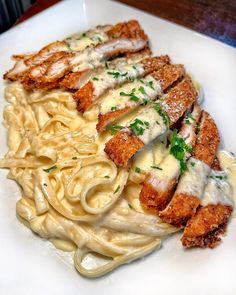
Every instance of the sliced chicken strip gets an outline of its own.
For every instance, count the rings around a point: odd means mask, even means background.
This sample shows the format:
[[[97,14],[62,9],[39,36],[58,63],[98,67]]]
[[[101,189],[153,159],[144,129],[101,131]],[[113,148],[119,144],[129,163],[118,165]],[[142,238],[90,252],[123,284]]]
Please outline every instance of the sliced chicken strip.
[[[199,247],[204,248],[206,247],[213,248],[218,245],[222,238],[218,237],[226,231],[226,226],[229,220],[231,213],[233,209],[232,194],[232,188],[228,182],[226,173],[223,171],[212,170],[210,177],[208,178],[208,182],[204,192],[203,198],[201,202],[201,206],[195,215],[188,221],[181,239],[183,246],[188,248],[195,247]]]
[[[111,112],[111,107],[108,112],[104,112],[104,108],[102,108],[102,112],[99,114],[97,126],[96,127],[98,132],[104,130],[107,125],[110,124],[121,116],[129,112],[141,104],[146,104],[150,101],[154,100],[158,97],[162,96],[168,88],[181,78],[185,73],[184,67],[181,65],[166,65],[158,70],[153,72],[142,79],[139,79],[120,88],[115,90],[113,96],[116,96],[117,105],[116,103]],[[105,101],[104,105],[108,105],[110,104]],[[126,91],[125,92],[126,88],[131,90]],[[107,97],[109,100],[109,93]],[[100,103],[103,104],[103,101]]]
[[[171,147],[170,149],[170,154],[166,156],[162,162],[158,166],[153,168],[147,175],[143,184],[142,189],[140,193],[140,201],[143,207],[147,210],[151,210],[157,213],[159,211],[165,209],[171,199],[179,177],[181,172],[181,168],[180,163],[171,152]],[[195,133],[197,129],[197,125],[200,119],[201,113],[201,108],[196,102],[192,112],[187,112],[182,122],[182,126],[178,135],[178,153],[181,152],[185,153],[184,160],[187,160],[190,156],[190,154],[186,147],[190,148],[194,146],[196,134]],[[175,141],[170,143],[175,147]],[[173,141],[175,139],[172,137]]]
[[[159,215],[164,221],[177,226],[183,225],[195,214],[197,209],[200,204],[206,184],[208,176],[210,172],[210,168],[214,160],[220,141],[218,130],[214,121],[207,112],[203,111],[200,129],[199,133],[197,135],[196,144],[193,149],[193,156],[188,161],[186,170],[181,177],[174,195],[166,209],[160,212]]]
[[[151,104],[141,109],[137,116],[137,118],[129,123],[124,130],[119,131],[116,135],[107,142],[105,146],[105,151],[110,158],[119,166],[126,166],[129,159],[146,144],[150,143],[154,139],[165,133],[168,129],[169,125],[173,125],[195,101],[197,97],[197,93],[191,80],[189,77],[185,77],[181,82],[172,89],[170,91],[166,96],[163,102]],[[178,105],[177,111],[173,110]]]
[[[83,112],[90,108],[96,101],[103,94],[110,89],[118,86],[123,84],[128,81],[133,80],[138,77],[142,77],[153,71],[162,67],[169,62],[169,56],[161,56],[159,57],[149,57],[144,59],[138,63],[118,65],[116,69],[111,70],[107,69],[95,77],[94,77],[85,85],[74,94],[74,97],[77,103],[77,107],[78,111]]]
[[[104,43],[115,38],[131,38],[144,39],[146,40],[144,48],[147,44],[147,37],[137,21],[132,20],[125,23],[120,23],[114,26],[107,25],[103,26],[99,26],[86,32],[72,36],[62,41],[57,41],[50,44],[44,47],[37,53],[25,59],[21,59],[17,61],[14,67],[4,75],[4,79],[15,80],[22,80],[24,77],[24,73],[28,70],[33,66],[38,65],[49,59],[53,56],[54,53],[62,51],[71,52],[81,51],[88,47],[93,47],[101,43]],[[122,26],[122,31],[118,32]],[[56,64],[55,68],[59,67]],[[99,48],[98,51],[103,49]],[[48,83],[50,81],[44,81]]]

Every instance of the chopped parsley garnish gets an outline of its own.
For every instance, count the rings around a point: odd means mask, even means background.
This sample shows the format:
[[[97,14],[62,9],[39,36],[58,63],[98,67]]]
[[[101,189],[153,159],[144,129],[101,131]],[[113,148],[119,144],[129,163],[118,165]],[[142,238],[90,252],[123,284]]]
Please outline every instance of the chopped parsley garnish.
[[[148,104],[149,100],[147,99],[143,99],[143,101],[141,105],[144,106]]]
[[[139,79],[140,82],[144,84],[145,84],[144,80],[143,79]]]
[[[138,92],[140,92],[145,95],[146,95],[146,94],[145,90],[143,86],[140,86],[138,90],[140,91]]]
[[[127,78],[126,76],[126,80],[132,82],[136,79],[133,77],[128,76]]]
[[[132,89],[131,93],[120,92],[121,97],[122,96],[126,96],[129,97],[131,101],[139,102],[137,101],[139,101],[139,97],[137,97],[134,93],[136,89],[134,89],[136,88]]]
[[[56,165],[49,168],[45,169],[42,170],[48,173],[50,173],[58,168],[57,167]]]
[[[123,128],[123,126],[119,125],[107,125],[106,128],[111,134],[112,135],[116,134],[117,132]]]
[[[135,172],[137,173],[141,173],[141,169],[139,167],[135,167]]]
[[[75,157],[72,157],[72,160],[77,160],[79,158]]]
[[[86,38],[87,36],[86,32],[85,34],[84,32],[82,35],[83,38]]]
[[[149,122],[144,121],[144,122],[137,118],[136,118],[134,122],[130,124],[129,128],[130,127],[133,130],[136,135],[136,136],[143,135],[144,131],[149,128]]]
[[[93,77],[92,80],[98,81],[99,79],[97,77]]]
[[[117,110],[117,106],[112,106],[111,109],[113,111]]]
[[[43,186],[47,186],[47,184],[45,183],[43,183]]]
[[[128,204],[129,208],[132,209],[133,208],[131,204],[129,202]]]
[[[187,113],[185,121],[186,124],[191,125],[195,120],[192,115],[191,113]]]
[[[136,66],[135,65],[131,66],[138,72],[138,70]]]
[[[227,179],[227,177],[225,176],[209,176],[209,178],[214,179],[221,179],[219,180]]]
[[[107,62],[105,62],[105,68],[108,69],[109,69],[109,66]]]
[[[234,156],[236,155],[232,152],[229,153],[233,156]]]
[[[191,152],[192,150],[191,146],[187,145],[182,137],[181,137],[177,135],[177,129],[174,129],[171,138],[171,142],[170,153],[180,162],[180,166],[181,172],[185,171],[187,169],[185,157],[186,152]]]
[[[103,42],[101,38],[99,36],[98,39],[99,43],[102,43]]]
[[[114,192],[115,195],[120,189],[120,185],[118,185],[118,186]]]
[[[66,47],[70,50],[72,50],[72,49],[68,43],[66,43]]]
[[[148,85],[151,89],[155,90],[153,86],[153,81],[149,81],[148,84]]]
[[[113,72],[110,71],[106,73],[108,73],[108,74],[113,76],[113,78],[123,77],[127,75],[128,73],[129,72],[122,73],[117,71],[113,71]]]
[[[169,117],[166,113],[162,111],[160,103],[155,103],[155,106],[154,107],[157,113],[162,117],[164,122],[167,127],[169,127],[170,123],[170,121]]]
[[[109,175],[105,175],[104,178],[110,178],[110,176]]]
[[[161,170],[162,170],[164,169],[157,166],[151,166],[151,168]]]
[[[193,168],[195,166],[195,162],[192,162],[190,163]]]

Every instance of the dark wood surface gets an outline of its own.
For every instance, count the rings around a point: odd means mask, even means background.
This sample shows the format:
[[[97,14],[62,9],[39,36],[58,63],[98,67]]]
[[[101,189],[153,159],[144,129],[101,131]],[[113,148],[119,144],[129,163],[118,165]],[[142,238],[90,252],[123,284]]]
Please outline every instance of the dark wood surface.
[[[202,33],[209,36],[236,47],[236,0],[120,0],[116,2],[121,2],[130,6],[132,6],[160,17]],[[41,11],[60,1],[58,0],[38,0],[19,20],[17,23],[21,22],[27,19]]]

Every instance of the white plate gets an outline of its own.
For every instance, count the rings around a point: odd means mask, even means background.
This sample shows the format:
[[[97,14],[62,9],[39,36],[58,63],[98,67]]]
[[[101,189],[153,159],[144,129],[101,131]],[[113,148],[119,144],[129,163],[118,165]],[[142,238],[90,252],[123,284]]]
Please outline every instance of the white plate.
[[[213,250],[198,250],[184,251],[179,241],[179,236],[175,235],[164,242],[161,250],[154,253],[145,258],[119,268],[110,274],[98,279],[86,279],[77,274],[73,267],[69,267],[62,255],[46,242],[32,233],[17,221],[15,214],[15,205],[20,193],[16,185],[11,181],[6,179],[6,171],[1,170],[0,203],[0,240],[0,294],[58,294],[97,294],[123,294],[149,294],[177,294],[215,294],[236,294],[235,266],[236,256],[235,246],[236,242],[235,219],[231,222],[227,235],[220,246]],[[185,64],[187,68],[203,86],[206,98],[204,106],[214,117],[220,129],[223,147],[236,152],[236,98],[235,94],[236,60],[236,50],[229,46],[153,16],[120,4],[103,0],[95,1],[72,0],[63,2],[21,24],[0,36],[0,76],[11,66],[10,56],[15,53],[29,52],[37,49],[51,41],[62,38],[71,33],[84,30],[98,24],[115,23],[133,18],[138,19],[152,41],[152,47],[155,54],[169,54],[175,62]],[[6,151],[5,130],[1,125],[0,134],[0,153],[2,157]],[[1,107],[1,114],[5,103],[3,93],[4,84],[2,79],[0,83]]]

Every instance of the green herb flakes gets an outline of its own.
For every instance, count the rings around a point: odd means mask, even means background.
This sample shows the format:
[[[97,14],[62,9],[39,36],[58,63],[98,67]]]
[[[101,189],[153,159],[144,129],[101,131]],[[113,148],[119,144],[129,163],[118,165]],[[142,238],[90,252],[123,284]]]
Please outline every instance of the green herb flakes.
[[[106,126],[106,130],[108,130],[112,136],[113,135],[115,134],[123,128],[123,126],[119,125],[108,125]]]
[[[144,131],[149,128],[149,122],[144,122],[137,118],[136,118],[134,122],[130,124],[129,128],[130,127],[133,130],[136,135],[136,136],[143,135]]]
[[[52,173],[51,172],[57,169],[57,166],[52,166],[52,167],[45,169],[42,170],[46,172],[48,173]]]
[[[135,167],[135,172],[137,173],[141,173],[141,169],[139,167]]]
[[[180,163],[181,172],[185,171],[187,168],[186,163],[185,156],[187,152],[191,152],[192,150],[191,146],[187,145],[182,137],[178,136],[177,133],[177,129],[174,129],[171,138],[171,143],[170,152]]]
[[[164,169],[157,166],[151,166],[151,168],[159,170],[163,170]]]
[[[120,189],[120,186],[119,184],[114,192],[115,195]]]

